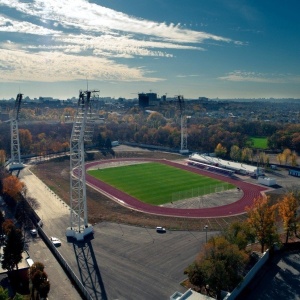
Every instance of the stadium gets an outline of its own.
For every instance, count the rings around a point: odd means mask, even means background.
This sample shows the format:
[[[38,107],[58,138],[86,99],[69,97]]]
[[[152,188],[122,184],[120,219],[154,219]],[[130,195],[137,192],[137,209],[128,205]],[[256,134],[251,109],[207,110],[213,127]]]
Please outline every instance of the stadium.
[[[119,159],[114,159],[91,162],[86,164],[86,181],[88,185],[123,206],[133,210],[155,215],[189,218],[214,218],[240,215],[245,213],[245,207],[252,205],[253,199],[259,196],[262,192],[267,190],[268,188],[248,183],[228,175],[216,172],[214,170],[202,169],[189,164],[187,161],[179,162],[163,159],[139,158],[117,158]],[[92,176],[88,172],[89,170],[100,169],[103,164],[110,166],[123,165],[128,165],[138,163],[155,162],[164,165],[171,166],[186,171],[218,180],[222,182],[234,185],[239,192],[240,198],[228,204],[223,205],[220,203],[213,207],[206,207],[190,208],[189,206],[182,208],[158,205],[153,205],[143,202],[139,199],[128,194],[123,191]],[[219,193],[223,193],[222,188]]]

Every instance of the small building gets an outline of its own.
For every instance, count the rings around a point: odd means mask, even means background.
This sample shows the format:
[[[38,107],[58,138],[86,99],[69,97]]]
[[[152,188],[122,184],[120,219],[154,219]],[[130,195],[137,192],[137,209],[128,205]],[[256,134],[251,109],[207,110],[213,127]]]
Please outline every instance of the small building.
[[[263,185],[269,186],[273,186],[277,184],[276,181],[276,179],[267,177],[260,176],[259,178],[258,176],[258,183],[259,183]]]
[[[28,281],[28,272],[29,268],[33,265],[34,262],[30,257],[27,251],[24,251],[22,254],[22,258],[21,262],[18,265],[18,269],[15,269],[14,272],[19,274],[18,275],[18,276],[24,283]],[[5,274],[7,274],[8,271],[5,269],[3,269],[1,263],[0,265],[0,275]],[[3,252],[3,247],[1,247],[0,254],[1,256]]]

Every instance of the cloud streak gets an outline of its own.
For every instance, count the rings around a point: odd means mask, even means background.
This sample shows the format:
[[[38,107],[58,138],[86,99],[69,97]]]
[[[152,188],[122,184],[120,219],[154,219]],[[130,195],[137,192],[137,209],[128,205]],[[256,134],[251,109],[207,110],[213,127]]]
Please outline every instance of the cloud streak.
[[[276,84],[293,82],[298,81],[299,81],[299,77],[293,77],[292,75],[288,74],[272,74],[260,73],[250,72],[240,71],[236,70],[236,71],[231,72],[224,76],[219,77],[218,79],[225,80],[225,81],[242,82],[266,83]]]
[[[81,80],[84,78],[106,81],[114,80],[119,81],[142,81],[155,82],[162,80],[159,78],[145,76],[147,72],[141,68],[130,68],[126,65],[118,64],[105,58],[101,58],[88,56],[83,57],[79,60],[77,56],[70,54],[69,55],[59,52],[50,52],[27,53],[23,51],[0,49],[0,70],[5,70],[5,72],[0,72],[0,81],[10,82],[21,81],[52,82],[62,81]]]
[[[230,39],[215,35],[199,31],[195,31],[181,28],[179,25],[153,22],[132,17],[120,12],[83,0],[76,0],[72,1],[72,8],[70,9],[70,0],[54,0],[48,1],[40,0],[36,0],[31,3],[26,3],[15,0],[0,0],[0,5],[4,5],[16,9],[16,10],[29,16],[38,17],[45,22],[50,21],[57,22],[66,28],[75,28],[86,31],[99,33],[118,32],[127,32],[135,34],[141,34],[158,38],[163,40],[184,43],[200,43],[206,40],[211,40],[223,42],[232,42]]]

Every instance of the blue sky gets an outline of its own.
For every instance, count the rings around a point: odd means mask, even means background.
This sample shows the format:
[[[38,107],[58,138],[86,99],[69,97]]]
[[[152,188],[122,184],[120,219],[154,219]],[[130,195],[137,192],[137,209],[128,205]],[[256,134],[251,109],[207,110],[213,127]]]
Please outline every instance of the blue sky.
[[[0,0],[0,99],[14,98],[19,91],[30,98],[46,96],[64,99],[78,95],[79,89],[85,89],[88,81],[90,89],[99,89],[101,96],[133,98],[140,92],[156,92],[161,96],[165,94],[169,97],[180,94],[187,98],[207,97],[212,98],[300,98],[300,23],[299,18],[300,0],[114,0]]]

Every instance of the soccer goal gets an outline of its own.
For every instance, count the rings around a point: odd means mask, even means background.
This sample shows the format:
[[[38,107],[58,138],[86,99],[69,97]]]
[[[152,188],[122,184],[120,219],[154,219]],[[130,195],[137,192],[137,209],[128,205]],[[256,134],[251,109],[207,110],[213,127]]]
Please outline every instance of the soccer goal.
[[[206,195],[209,194],[221,192],[232,188],[233,187],[230,183],[223,182],[216,185],[213,185],[195,188],[188,190],[176,192],[172,193],[172,197],[171,201],[174,202],[180,200],[188,199]]]

